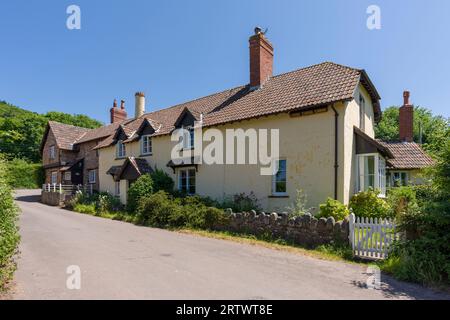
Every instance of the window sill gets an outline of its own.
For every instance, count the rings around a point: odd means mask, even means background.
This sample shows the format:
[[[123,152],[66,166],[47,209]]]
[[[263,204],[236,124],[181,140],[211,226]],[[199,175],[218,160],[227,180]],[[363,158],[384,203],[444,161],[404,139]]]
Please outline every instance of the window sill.
[[[146,157],[154,155],[151,153],[148,153],[144,154],[144,153],[139,156],[141,157]]]
[[[183,146],[182,151],[187,151],[194,150],[194,147],[190,147],[184,148]]]
[[[126,156],[122,157],[116,157],[115,160],[122,160],[126,158]]]
[[[287,194],[271,194],[273,195],[269,195],[268,198],[287,198],[291,197]]]

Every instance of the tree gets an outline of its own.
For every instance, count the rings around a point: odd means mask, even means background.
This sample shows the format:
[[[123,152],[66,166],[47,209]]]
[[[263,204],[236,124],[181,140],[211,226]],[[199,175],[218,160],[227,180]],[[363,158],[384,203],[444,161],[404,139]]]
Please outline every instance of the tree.
[[[433,155],[437,156],[444,147],[446,142],[450,137],[450,119],[440,116],[436,116],[428,109],[419,106],[414,108],[414,142],[422,142],[425,150]],[[387,141],[399,141],[399,108],[395,106],[391,106],[384,111],[382,119],[375,128],[376,138]]]

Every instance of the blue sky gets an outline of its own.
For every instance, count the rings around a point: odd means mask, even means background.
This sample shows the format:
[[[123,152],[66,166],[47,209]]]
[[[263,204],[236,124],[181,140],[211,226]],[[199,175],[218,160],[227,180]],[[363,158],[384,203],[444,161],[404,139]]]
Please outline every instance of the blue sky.
[[[59,111],[85,114],[105,122],[109,121],[109,109],[114,98],[125,100],[130,116],[134,114],[134,92],[145,91],[147,98],[147,111],[159,109],[249,82],[248,39],[256,25],[269,28],[268,37],[275,46],[274,73],[279,74],[324,61],[331,61],[366,70],[381,94],[383,107],[401,103],[403,89],[410,89],[412,103],[432,109],[434,113],[450,117],[450,42],[448,36],[450,29],[450,0],[415,1],[409,0],[312,0],[308,1],[292,0],[244,0],[140,1],[136,0],[118,1],[81,0],[35,1],[15,0],[0,2],[0,39],[1,43],[0,66],[0,99],[36,112]],[[81,30],[67,30],[66,25],[66,9],[71,3],[81,7]],[[373,3],[381,8],[381,30],[368,30],[366,9]]]

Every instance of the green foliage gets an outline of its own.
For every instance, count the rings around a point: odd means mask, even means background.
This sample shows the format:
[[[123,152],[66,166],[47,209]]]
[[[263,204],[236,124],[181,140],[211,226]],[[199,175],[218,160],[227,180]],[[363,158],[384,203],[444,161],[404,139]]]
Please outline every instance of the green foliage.
[[[392,217],[392,212],[387,202],[379,197],[379,191],[374,191],[370,189],[367,191],[358,193],[351,198],[349,205],[349,207],[357,217],[378,218],[388,218]]]
[[[220,209],[206,206],[200,197],[195,197],[175,198],[162,190],[156,193],[144,198],[139,201],[139,206],[137,211],[136,222],[140,224],[159,227],[172,227],[176,228],[185,227],[204,229],[212,228],[218,223],[224,223],[226,219],[224,212]]]
[[[235,212],[248,212],[252,210],[260,211],[261,209],[259,202],[256,196],[253,191],[248,194],[242,193],[236,194],[230,197],[226,197],[221,205],[222,208],[231,208]]]
[[[416,195],[419,205],[418,209],[400,218],[400,230],[406,231],[406,237],[398,242],[394,250],[386,264],[397,278],[433,285],[450,285],[450,169],[450,141],[446,142],[439,155],[440,160],[432,172],[432,186],[419,188]]]
[[[304,192],[303,190],[299,189],[295,191],[297,192],[297,194],[296,198],[292,206],[288,206],[287,209],[289,213],[290,218],[293,218],[298,216],[302,216],[308,212],[308,210],[306,207],[307,200],[307,196]]]
[[[387,201],[390,207],[391,211],[391,216],[399,218],[403,215],[418,210],[418,205],[416,197],[416,193],[413,187],[407,186],[399,187],[389,189],[388,194]]]
[[[319,214],[315,217],[320,218],[327,218],[332,217],[337,221],[341,221],[345,219],[349,214],[350,212],[348,208],[343,204],[337,200],[331,199],[333,198],[328,198],[326,203],[319,206],[320,208]]]
[[[18,209],[14,202],[11,190],[6,181],[6,171],[5,164],[2,158],[0,156],[0,291],[4,289],[6,282],[10,280],[15,269],[15,264],[13,260],[13,257],[17,250],[17,248],[20,238],[17,225]]]
[[[98,194],[97,199],[95,202],[95,206],[98,213],[102,214],[120,211],[122,209],[122,205],[119,198],[112,195],[106,192],[101,192],[103,193]]]
[[[422,140],[424,149],[434,155],[438,155],[444,146],[446,142],[450,137],[450,122],[448,118],[433,115],[431,111],[422,107],[415,107],[414,114],[414,141],[419,142],[420,138],[420,128],[422,128]],[[393,106],[386,109],[383,113],[382,119],[375,128],[376,138],[389,141],[399,141],[399,127],[398,123],[399,119],[399,107]]]
[[[96,210],[95,204],[86,204],[76,203],[73,208],[74,211],[76,212],[88,214],[92,215],[96,215],[97,211]]]
[[[103,125],[99,122],[82,115],[71,115],[58,112],[50,112],[44,115],[39,114],[19,108],[5,102],[0,102],[0,151],[5,154],[7,159],[22,158],[34,163],[42,161],[39,150],[47,122],[51,120],[82,127],[95,128]]]
[[[164,191],[168,193],[172,193],[174,189],[174,182],[173,180],[167,173],[160,169],[156,169],[151,175],[151,177],[153,181],[153,191],[156,192],[160,191],[160,190]]]
[[[40,188],[44,182],[44,171],[41,164],[34,164],[22,159],[14,159],[6,162],[7,176],[7,181],[10,186],[15,189],[31,189]]]
[[[153,182],[151,176],[147,174],[144,174],[135,181],[128,190],[127,197],[127,211],[134,214],[138,206],[139,200],[143,197],[150,196],[153,192]]]

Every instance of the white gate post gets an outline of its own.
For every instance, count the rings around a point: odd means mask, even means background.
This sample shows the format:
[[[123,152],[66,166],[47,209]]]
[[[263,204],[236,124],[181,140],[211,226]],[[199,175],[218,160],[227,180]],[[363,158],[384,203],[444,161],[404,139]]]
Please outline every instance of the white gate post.
[[[352,252],[354,252],[355,247],[354,238],[354,234],[355,220],[355,216],[353,212],[352,212],[349,217],[349,239],[351,243],[352,247]]]

